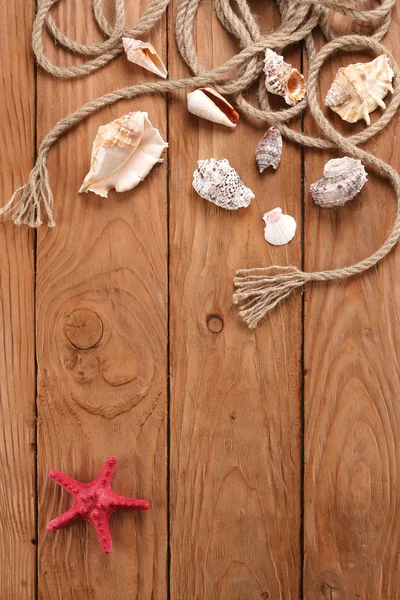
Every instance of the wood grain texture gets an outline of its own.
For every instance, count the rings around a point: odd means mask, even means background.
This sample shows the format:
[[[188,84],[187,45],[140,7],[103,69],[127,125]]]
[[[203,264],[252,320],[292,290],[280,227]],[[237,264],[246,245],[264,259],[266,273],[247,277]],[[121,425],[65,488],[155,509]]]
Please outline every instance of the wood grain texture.
[[[397,248],[378,267],[362,277],[339,284],[316,285],[306,293],[305,330],[305,509],[304,521],[305,541],[305,599],[331,600],[374,599],[390,600],[399,598],[398,583],[400,568],[398,549],[400,540],[398,483],[400,475],[398,458],[400,414],[398,401],[400,390],[398,372],[399,350],[399,254]],[[395,212],[395,198],[390,188],[370,171],[368,181],[360,195],[345,207],[336,210],[320,209],[314,206],[308,191],[310,183],[321,176],[324,164],[333,154],[307,151],[305,156],[306,216],[305,270],[334,268],[353,263],[370,254],[381,245],[391,228]],[[398,118],[378,137],[368,144],[368,150],[400,169],[400,156],[397,141],[400,122]],[[321,78],[321,89],[324,94],[339,66],[372,58],[359,53],[338,56],[326,65]],[[384,42],[399,60],[400,7],[396,7],[391,29]],[[363,126],[346,126],[332,112],[328,117],[346,134]],[[316,132],[308,120],[307,130]],[[372,119],[379,117],[379,109]]]
[[[34,232],[15,227],[9,222],[0,224],[0,396],[0,547],[1,563],[0,594],[1,600],[31,600],[35,599],[36,581],[35,461],[35,353],[34,322]],[[3,0],[1,4],[0,43],[2,74],[0,81],[0,104],[2,111],[0,122],[0,175],[1,205],[8,199],[14,189],[25,181],[32,166],[34,157],[34,66],[30,49],[30,40],[34,6],[20,0],[10,3]]]
[[[265,130],[262,125],[241,120],[235,132],[190,115],[186,108],[186,91],[171,95],[169,110],[170,171],[171,415],[170,499],[171,503],[171,600],[202,600],[299,599],[300,549],[299,363],[301,340],[301,303],[297,297],[275,312],[271,319],[256,332],[249,331],[240,321],[232,305],[232,278],[237,267],[300,261],[300,236],[290,245],[279,249],[268,246],[263,237],[262,213],[279,205],[296,217],[301,226],[300,151],[287,145],[278,173],[258,174],[254,156],[255,147]],[[225,211],[200,198],[191,187],[192,175],[198,159],[211,158],[227,158],[257,195],[250,207],[236,212]],[[198,17],[197,43],[201,65],[217,66],[238,50],[216,19],[212,3],[201,3]],[[176,52],[170,45],[170,76],[179,77],[187,73]],[[265,31],[272,26],[274,15],[271,6],[262,8],[258,2],[252,8],[261,13]],[[170,19],[170,38],[173,32],[173,18]],[[171,16],[178,5],[174,1]]]
[[[118,104],[102,111],[65,137],[50,154],[49,169],[55,196],[55,230],[40,230],[38,241],[37,272],[37,322],[39,389],[39,453],[38,458],[40,533],[39,560],[39,595],[42,600],[145,600],[166,598],[167,533],[166,502],[166,418],[167,272],[166,165],[158,165],[139,187],[125,194],[110,192],[108,200],[91,194],[79,195],[77,191],[89,167],[92,143],[98,126],[135,109],[147,110],[154,125],[166,136],[166,104],[163,98],[147,98]],[[112,486],[118,494],[148,499],[152,503],[150,511],[120,513],[112,517],[113,553],[102,555],[94,530],[84,523],[53,533],[44,532],[46,523],[70,505],[71,498],[45,476],[50,468],[57,468],[80,480],[88,481],[95,476],[108,456],[116,456],[118,463]],[[59,82],[41,72],[38,83],[38,139],[42,137],[55,122],[92,98],[135,82],[155,79],[121,57],[92,76],[71,82]],[[55,15],[61,29],[71,37],[91,43],[100,39],[88,3],[61,2]],[[161,21],[152,32],[152,42],[164,57],[166,49],[165,23]],[[129,23],[134,24],[148,3],[129,2]],[[48,45],[48,53],[55,61],[76,61]]]

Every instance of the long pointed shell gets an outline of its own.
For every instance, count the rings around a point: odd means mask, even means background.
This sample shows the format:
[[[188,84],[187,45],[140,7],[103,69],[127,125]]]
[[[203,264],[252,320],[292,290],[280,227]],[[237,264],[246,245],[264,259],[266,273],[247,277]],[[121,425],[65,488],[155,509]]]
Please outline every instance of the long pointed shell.
[[[380,55],[371,62],[352,64],[339,70],[325,98],[325,105],[329,107],[346,121],[352,123],[364,119],[369,126],[370,123],[369,114],[374,111],[377,107],[386,108],[383,100],[389,91],[393,92],[392,81],[394,74],[386,55]]]
[[[294,105],[305,97],[305,83],[304,76],[298,70],[288,63],[284,62],[283,57],[268,48],[265,53],[264,68],[264,72],[266,77],[265,84],[268,91],[274,94],[279,95],[284,97],[286,103],[290,105]]]
[[[262,215],[265,224],[264,235],[266,241],[273,245],[285,245],[293,239],[296,231],[296,221],[291,215],[282,214],[282,209],[278,207]]]
[[[333,159],[327,162],[324,169],[324,177],[311,185],[310,190],[315,203],[320,206],[329,208],[342,206],[347,202],[353,199],[360,191],[367,180],[367,175],[365,169],[360,160],[347,157],[337,159]]]
[[[167,76],[167,70],[163,62],[151,43],[144,42],[133,38],[123,37],[122,40],[125,52],[129,61],[140,66],[145,69],[165,79]]]
[[[162,138],[158,130],[151,125],[147,112],[136,111],[130,113],[103,126],[100,126],[93,144],[90,169],[79,191],[84,192],[91,191],[106,198],[110,189],[114,189],[118,192],[123,192],[131,189],[140,183],[147,175],[157,162],[161,162],[160,157],[163,151],[168,145]]]
[[[230,210],[236,210],[243,207],[248,207],[251,201],[255,196],[251,189],[245,186],[237,173],[233,167],[231,167],[227,159],[217,160],[212,158],[198,161],[198,167],[193,175],[193,180],[192,184],[197,193],[203,198],[223,208]]]
[[[282,152],[282,137],[280,132],[276,127],[271,127],[266,132],[257,145],[255,154],[257,165],[261,174],[267,167],[272,166],[275,170],[280,163]]]
[[[236,127],[235,122],[239,119],[239,115],[228,101],[216,91],[211,88],[201,88],[192,92],[187,95],[187,104],[189,112],[204,119],[232,128]]]

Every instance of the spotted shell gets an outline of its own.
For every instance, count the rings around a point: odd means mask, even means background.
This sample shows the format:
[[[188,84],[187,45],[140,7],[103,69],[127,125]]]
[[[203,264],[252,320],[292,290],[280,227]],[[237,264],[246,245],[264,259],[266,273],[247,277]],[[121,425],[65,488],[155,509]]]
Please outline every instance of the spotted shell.
[[[255,196],[251,189],[244,185],[238,174],[233,167],[231,167],[227,159],[217,160],[213,158],[198,161],[198,167],[193,175],[193,180],[192,184],[197,193],[203,198],[215,204],[220,207],[230,210],[236,210],[243,207],[248,207],[251,201]]]
[[[338,114],[346,121],[352,123],[364,119],[369,126],[370,123],[370,114],[379,106],[385,110],[386,106],[383,100],[389,91],[393,93],[392,82],[394,74],[386,55],[381,55],[368,63],[360,63],[352,64],[339,70],[325,98],[325,105]]]
[[[286,103],[290,105],[294,105],[305,97],[305,80],[303,75],[295,68],[290,64],[284,62],[283,57],[268,48],[265,53],[264,67],[265,79],[265,84],[268,91],[274,94],[279,95],[284,97]]]
[[[276,127],[271,127],[266,132],[257,145],[255,154],[257,165],[261,174],[267,167],[271,166],[276,170],[280,163],[282,152],[282,137],[280,132]]]
[[[347,157],[337,159],[333,159],[327,162],[324,169],[324,177],[311,185],[310,190],[315,203],[320,206],[329,208],[342,206],[347,202],[353,199],[360,191],[367,180],[367,174],[360,160]]]

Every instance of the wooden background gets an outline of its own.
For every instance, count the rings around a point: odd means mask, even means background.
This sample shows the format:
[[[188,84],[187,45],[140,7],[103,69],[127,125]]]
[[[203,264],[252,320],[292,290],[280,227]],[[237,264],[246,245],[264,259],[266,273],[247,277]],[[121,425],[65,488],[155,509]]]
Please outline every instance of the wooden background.
[[[258,175],[253,152],[266,126],[241,119],[235,133],[187,114],[184,91],[165,97],[145,97],[106,108],[63,138],[50,154],[49,169],[55,197],[56,229],[34,231],[0,223],[0,387],[1,393],[0,476],[0,600],[387,600],[399,599],[400,479],[399,285],[400,255],[397,250],[364,277],[340,284],[316,285],[280,306],[256,331],[248,331],[232,308],[232,276],[238,267],[293,263],[309,270],[345,266],[371,253],[384,240],[395,214],[394,194],[372,174],[360,197],[344,208],[330,211],[316,208],[308,194],[309,184],[321,176],[324,162],[336,155],[300,149],[285,142],[283,160],[277,172]],[[87,78],[62,83],[35,67],[30,45],[34,0],[1,0],[0,42],[2,70],[0,89],[1,194],[4,201],[25,181],[33,163],[37,144],[58,120],[96,96],[136,82],[156,79],[121,58]],[[145,110],[169,143],[167,158],[136,190],[104,199],[76,193],[88,168],[92,141],[99,125],[135,109]],[[92,528],[84,523],[50,534],[45,523],[69,506],[70,496],[47,478],[47,470],[57,468],[80,480],[91,480],[110,454],[119,459],[113,486],[118,493],[150,499],[152,507],[147,513],[120,513],[112,518],[113,553],[103,556]],[[235,213],[225,212],[197,197],[190,185],[197,158],[228,158],[257,196],[248,209]],[[197,27],[197,45],[202,65],[218,65],[238,50],[214,17],[212,1],[201,3]],[[63,32],[88,44],[101,40],[88,3],[72,0],[58,5],[54,16]],[[174,16],[179,0],[172,0],[168,13],[147,37],[166,59],[171,79],[187,73],[174,44]],[[279,205],[298,220],[298,233],[291,244],[277,249],[263,241],[262,213]],[[368,145],[370,150],[399,168],[399,119]],[[277,23],[277,11],[271,2],[251,2],[266,33]],[[384,42],[400,60],[400,6]],[[326,91],[338,66],[361,58],[348,55],[327,63],[321,82],[321,94]],[[77,59],[46,42],[48,56],[59,64],[77,64]],[[148,1],[127,0],[130,25],[137,21]],[[284,54],[299,67],[302,49],[297,45]],[[300,126],[313,135],[319,132],[309,115]],[[346,128],[333,113],[329,116],[343,133],[361,129],[358,125]]]

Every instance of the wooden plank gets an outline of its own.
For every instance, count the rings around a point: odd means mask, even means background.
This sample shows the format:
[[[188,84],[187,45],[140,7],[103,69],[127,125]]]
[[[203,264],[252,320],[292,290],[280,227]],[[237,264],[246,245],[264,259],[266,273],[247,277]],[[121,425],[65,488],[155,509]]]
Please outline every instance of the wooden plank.
[[[12,222],[1,222],[0,230],[0,337],[2,341],[0,355],[0,408],[1,420],[0,453],[1,472],[0,483],[0,548],[2,571],[0,582],[0,597],[4,600],[34,600],[36,587],[35,567],[36,561],[35,482],[35,377],[34,309],[34,232],[15,227]],[[33,164],[34,152],[34,100],[35,96],[34,69],[30,48],[30,41],[33,16],[33,3],[20,0],[11,3],[1,2],[0,45],[2,73],[0,84],[0,103],[2,110],[0,121],[1,164],[0,175],[1,205],[7,201],[15,188],[23,184]]]
[[[171,476],[170,480],[171,524],[171,597],[175,600],[241,600],[253,598],[298,599],[300,571],[300,481],[299,422],[301,322],[301,302],[299,297],[292,299],[255,332],[247,329],[241,322],[232,306],[232,279],[236,269],[278,263],[300,263],[300,234],[290,245],[280,249],[268,246],[263,237],[262,213],[279,205],[296,217],[300,229],[301,221],[300,150],[285,143],[283,162],[276,173],[258,174],[254,157],[255,146],[265,130],[265,125],[241,120],[235,132],[187,114],[186,91],[171,94],[169,110],[170,170],[171,410]],[[198,158],[228,158],[257,196],[248,209],[232,212],[220,209],[200,198],[190,186]],[[220,64],[238,50],[236,45],[216,20],[213,3],[201,3],[197,26],[197,35],[200,63],[209,67]],[[188,72],[170,42],[170,77],[180,77]],[[272,23],[274,14],[270,3],[262,8],[262,23]],[[170,17],[170,39],[173,34],[173,16],[178,3],[174,1]],[[290,58],[299,63],[299,52]]]
[[[167,531],[166,506],[166,414],[167,269],[166,166],[157,166],[146,180],[134,190],[123,194],[110,193],[108,199],[77,193],[89,165],[92,142],[98,126],[135,109],[148,110],[150,118],[166,138],[166,104],[164,99],[147,97],[112,106],[97,114],[65,137],[51,153],[49,167],[55,198],[56,229],[39,231],[37,278],[39,399],[39,445],[38,468],[40,503],[39,593],[42,600],[112,600],[166,598]],[[119,460],[112,487],[120,494],[148,499],[152,506],[147,513],[120,512],[112,517],[111,527],[114,546],[111,555],[103,556],[93,529],[86,522],[54,533],[45,532],[45,524],[70,506],[70,497],[45,476],[49,468],[57,468],[80,480],[87,481],[96,476],[107,456],[114,456]],[[40,71],[38,84],[39,140],[61,118],[91,99],[134,82],[156,80],[121,57],[102,70],[81,80],[60,82]],[[90,43],[101,39],[96,30],[89,3],[76,2],[60,3],[55,17],[61,29],[71,37]],[[166,51],[166,25],[161,23],[151,33],[151,41],[164,56]],[[129,4],[129,24],[136,23],[147,2]],[[48,45],[48,55],[56,61],[73,64],[77,58],[64,55]]]
[[[316,285],[306,293],[305,332],[305,522],[305,562],[304,598],[325,600],[356,598],[360,600],[397,598],[400,567],[397,549],[400,541],[398,496],[396,486],[400,474],[398,460],[400,412],[398,402],[400,391],[397,365],[399,358],[399,297],[398,278],[400,255],[396,249],[378,267],[361,278],[349,280],[342,284]],[[394,193],[372,172],[360,196],[339,210],[317,209],[308,194],[309,184],[321,175],[324,163],[334,154],[306,151],[306,232],[305,255],[306,271],[347,265],[369,255],[381,245],[392,226],[395,212]],[[383,133],[366,146],[371,152],[398,168],[400,156],[397,142],[400,124],[398,117]],[[367,54],[338,55],[326,65],[321,77],[321,89],[325,93],[339,66],[370,59]],[[390,32],[383,41],[399,60],[400,6],[396,6]],[[330,115],[336,126],[347,134],[364,126],[344,126],[336,116]],[[308,131],[317,132],[308,120]]]

